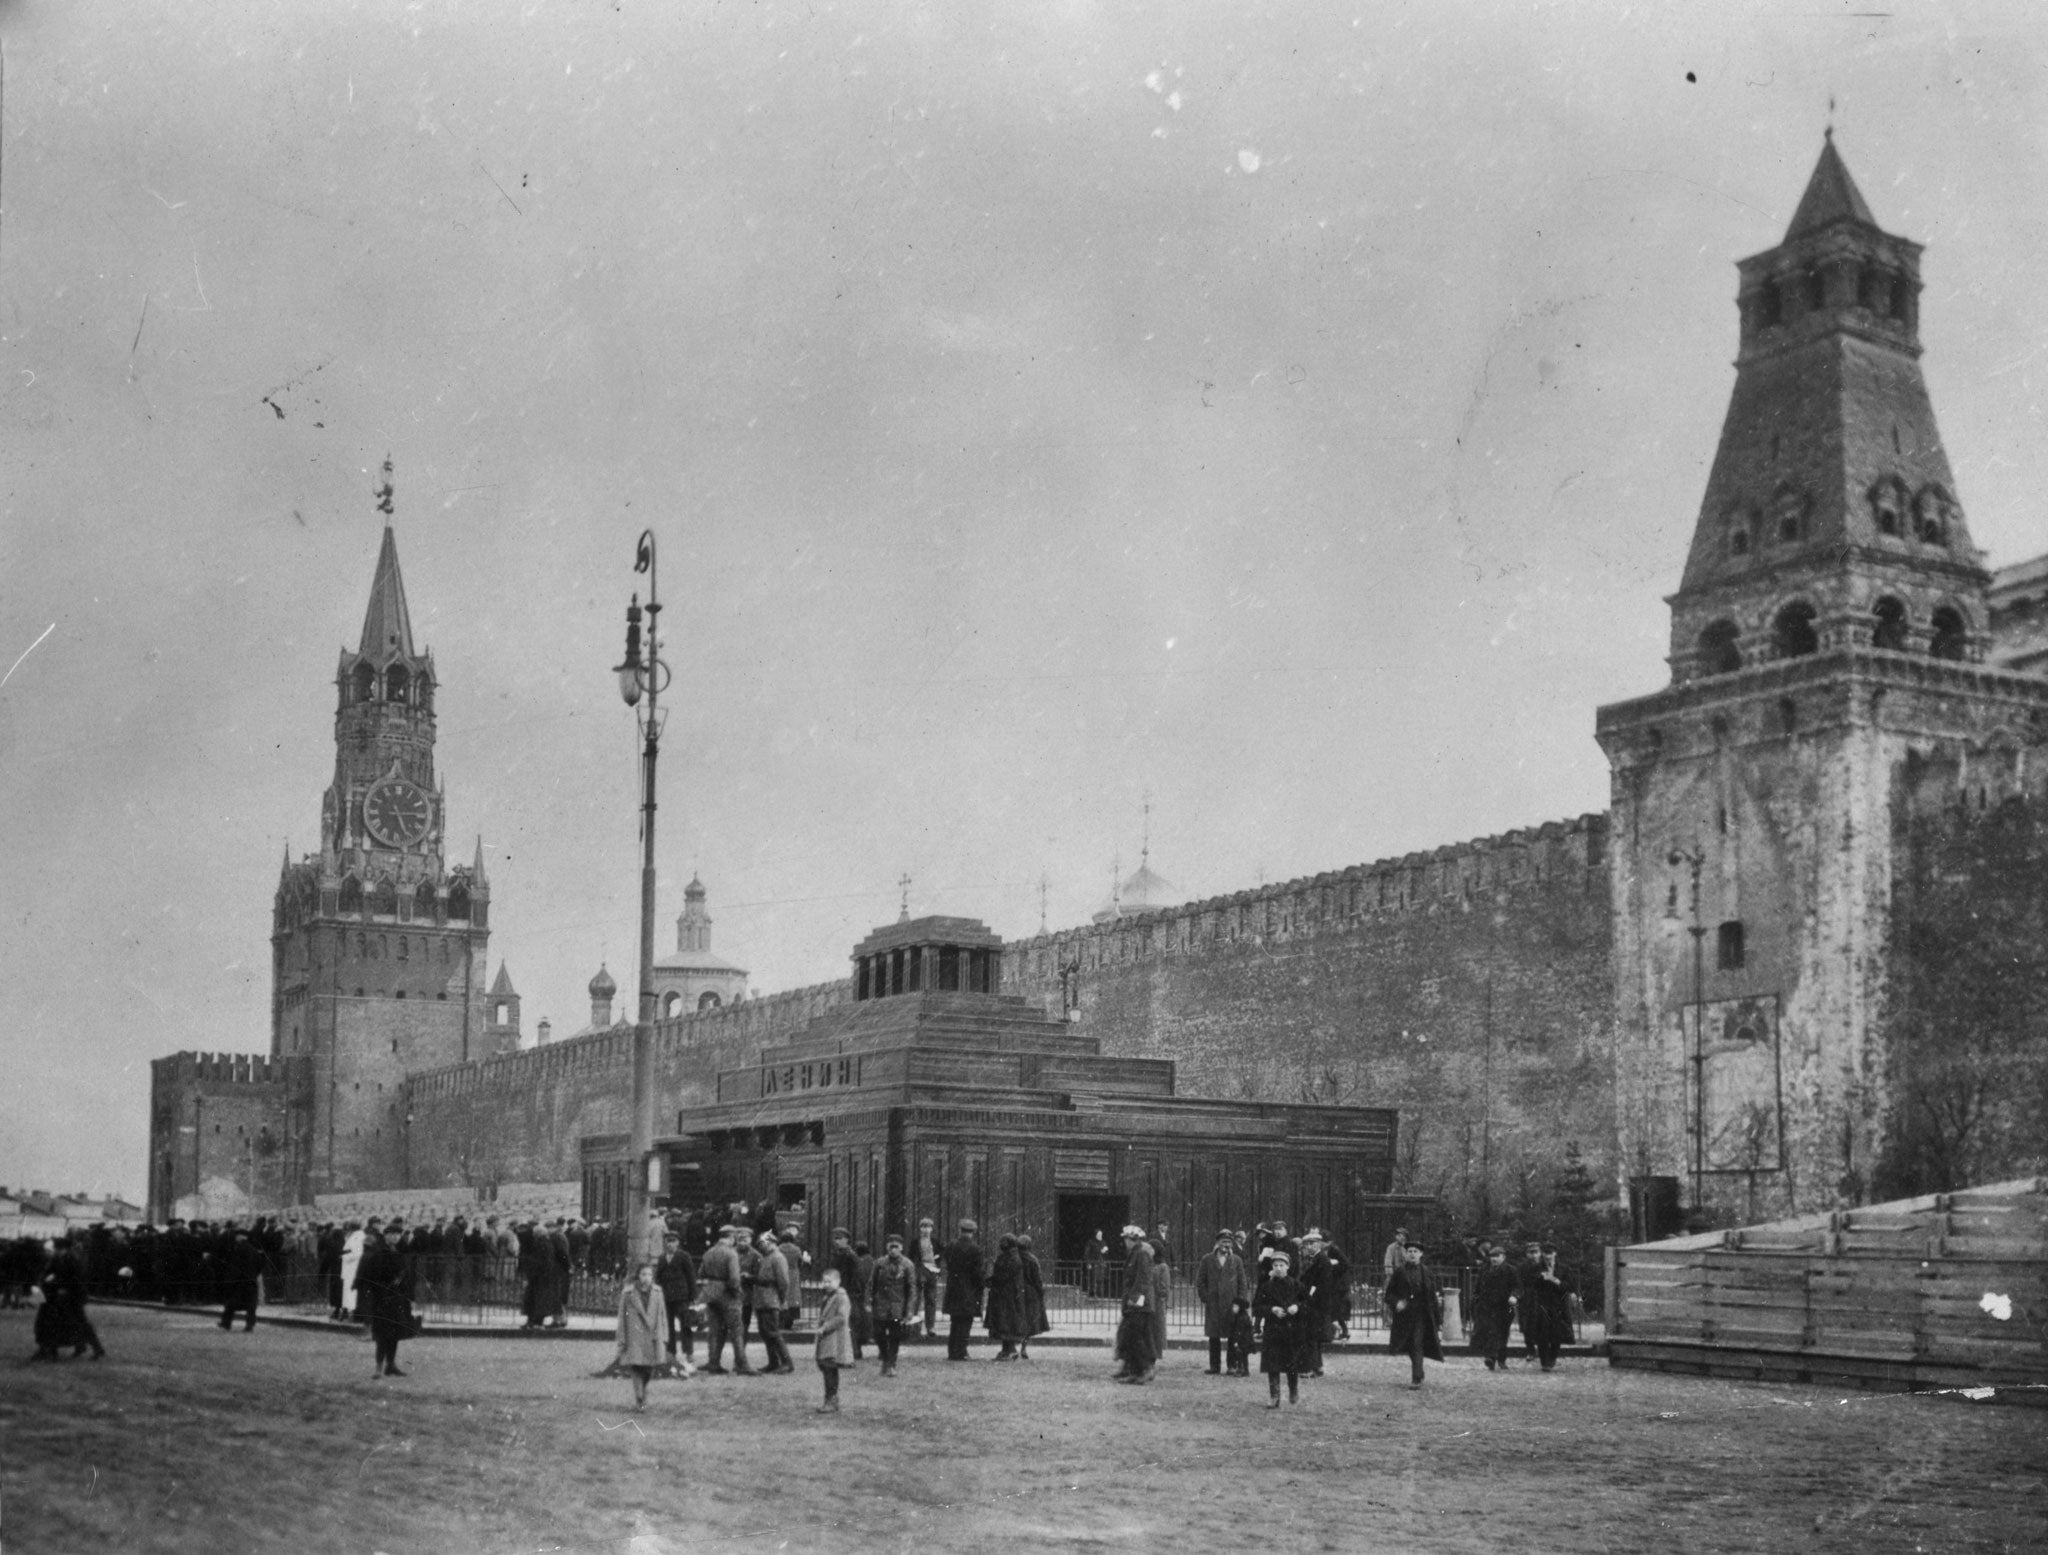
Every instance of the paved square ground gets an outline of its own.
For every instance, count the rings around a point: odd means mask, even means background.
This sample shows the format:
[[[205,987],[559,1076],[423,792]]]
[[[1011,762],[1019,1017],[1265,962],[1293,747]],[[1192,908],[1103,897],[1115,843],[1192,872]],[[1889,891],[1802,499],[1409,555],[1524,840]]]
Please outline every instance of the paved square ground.
[[[869,1361],[846,1381],[842,1416],[818,1416],[819,1376],[803,1354],[795,1377],[657,1383],[646,1415],[632,1416],[627,1383],[590,1377],[611,1353],[601,1342],[463,1338],[408,1343],[404,1379],[372,1381],[369,1344],[345,1332],[221,1331],[200,1315],[94,1308],[110,1359],[7,1366],[0,1394],[0,1547],[15,1552],[163,1551],[508,1555],[512,1552],[975,1551],[1444,1551],[2030,1551],[2048,1549],[2048,1412],[2006,1405],[1655,1377],[1581,1360],[1552,1373],[1489,1374],[1474,1360],[1438,1366],[1418,1393],[1392,1357],[1344,1358],[1293,1409],[1265,1410],[1263,1381],[1207,1378],[1198,1352],[1173,1352],[1150,1387],[1112,1386],[1106,1350],[1048,1350],[1027,1365],[949,1364],[929,1346],[907,1352],[901,1376],[884,1383]],[[32,1352],[28,1314],[0,1312],[0,1355]]]

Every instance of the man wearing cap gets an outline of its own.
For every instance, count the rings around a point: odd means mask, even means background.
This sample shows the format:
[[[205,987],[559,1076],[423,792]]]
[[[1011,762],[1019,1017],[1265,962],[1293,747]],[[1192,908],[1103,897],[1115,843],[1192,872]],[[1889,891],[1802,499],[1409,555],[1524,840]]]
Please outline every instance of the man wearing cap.
[[[1557,1269],[1557,1251],[1554,1245],[1540,1246],[1534,1260],[1524,1268],[1517,1306],[1524,1312],[1524,1333],[1530,1336],[1542,1371],[1554,1370],[1560,1349],[1573,1336],[1570,1309],[1571,1287]]]
[[[1218,1232],[1212,1253],[1200,1260],[1196,1273],[1196,1291],[1204,1310],[1204,1329],[1209,1345],[1208,1375],[1222,1375],[1224,1346],[1233,1316],[1235,1303],[1250,1300],[1251,1286],[1242,1261],[1235,1249],[1235,1237],[1228,1229]]]
[[[944,1307],[950,1325],[947,1360],[966,1361],[970,1359],[969,1346],[973,1325],[981,1319],[985,1289],[985,1274],[982,1251],[976,1239],[978,1227],[972,1219],[959,1221],[959,1235],[944,1251],[944,1269],[946,1280]]]
[[[939,1307],[938,1292],[944,1247],[937,1239],[933,1221],[928,1217],[919,1221],[914,1241],[907,1245],[906,1252],[915,1269],[917,1309],[921,1311],[924,1337],[935,1337]]]
[[[913,1308],[916,1279],[915,1267],[905,1255],[903,1237],[893,1233],[887,1238],[885,1256],[876,1263],[869,1280],[867,1298],[875,1338],[882,1362],[881,1377],[894,1377],[904,1326]]]
[[[1323,1374],[1323,1347],[1330,1333],[1330,1311],[1334,1304],[1339,1270],[1332,1265],[1327,1242],[1319,1229],[1311,1228],[1301,1238],[1302,1269],[1299,1278],[1304,1294],[1304,1313],[1301,1325],[1300,1352],[1301,1370],[1306,1376],[1319,1377]]]
[[[665,1338],[670,1364],[679,1363],[686,1376],[691,1366],[693,1339],[690,1311],[697,1288],[697,1270],[694,1262],[683,1248],[678,1234],[670,1232],[663,1236],[663,1253],[654,1270],[654,1281],[662,1291],[667,1328]]]
[[[766,1352],[765,1370],[770,1373],[793,1374],[795,1369],[782,1334],[783,1311],[798,1302],[798,1289],[794,1275],[772,1232],[764,1231],[759,1234],[760,1256],[755,1270],[752,1298],[756,1326]]]
[[[1136,1384],[1149,1381],[1157,1365],[1152,1309],[1155,1299],[1153,1255],[1141,1226],[1127,1225],[1121,1234],[1126,1252],[1121,1315],[1114,1354],[1120,1365],[1112,1380]]]
[[[1396,1271],[1405,1265],[1405,1248],[1409,1234],[1405,1228],[1398,1228],[1394,1231],[1392,1240],[1386,1247],[1383,1257],[1383,1281],[1392,1277]]]
[[[753,1373],[746,1355],[743,1269],[736,1244],[738,1232],[730,1223],[720,1228],[718,1239],[705,1255],[700,1270],[708,1321],[706,1372],[722,1375],[727,1371],[721,1360],[728,1340],[735,1356],[733,1370],[744,1376]]]
[[[1440,1342],[1443,1300],[1422,1265],[1422,1249],[1413,1243],[1404,1245],[1405,1262],[1388,1281],[1383,1297],[1390,1319],[1389,1349],[1393,1354],[1409,1356],[1411,1363],[1411,1388],[1423,1387],[1425,1357],[1441,1362],[1444,1358]]]

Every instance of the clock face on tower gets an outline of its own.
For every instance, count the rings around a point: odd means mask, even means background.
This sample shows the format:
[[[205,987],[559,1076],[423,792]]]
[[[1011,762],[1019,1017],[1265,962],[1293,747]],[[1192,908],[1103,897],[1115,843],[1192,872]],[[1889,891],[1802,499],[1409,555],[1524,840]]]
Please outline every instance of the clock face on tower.
[[[391,847],[402,847],[416,841],[426,833],[431,820],[431,799],[423,789],[407,781],[394,779],[379,783],[366,794],[363,803],[364,821],[373,836]]]

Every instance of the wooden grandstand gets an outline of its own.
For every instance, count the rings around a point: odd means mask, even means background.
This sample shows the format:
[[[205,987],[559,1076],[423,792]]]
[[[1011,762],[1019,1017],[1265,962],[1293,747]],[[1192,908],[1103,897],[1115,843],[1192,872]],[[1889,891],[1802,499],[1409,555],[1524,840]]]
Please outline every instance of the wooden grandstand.
[[[1991,1388],[2014,1402],[2048,1403],[2048,1178],[2038,1178],[1610,1250],[1607,1320],[1610,1364],[1730,1377],[1904,1390]]]

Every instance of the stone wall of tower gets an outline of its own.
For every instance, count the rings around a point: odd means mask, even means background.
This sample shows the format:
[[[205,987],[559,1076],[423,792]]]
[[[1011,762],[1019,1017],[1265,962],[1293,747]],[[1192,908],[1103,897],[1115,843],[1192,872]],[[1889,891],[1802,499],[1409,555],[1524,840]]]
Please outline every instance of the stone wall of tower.
[[[1061,1009],[1067,985],[1078,986],[1080,1029],[1102,1041],[1105,1055],[1173,1059],[1180,1095],[1365,1104],[1398,1108],[1402,1124],[1396,1191],[1441,1194],[1453,1215],[1475,1225],[1542,1202],[1571,1141],[1605,1182],[1618,1177],[1611,1085],[1611,983],[1605,816],[1590,816],[1006,945],[1001,989]]]
[[[1902,1109],[1912,1105],[1893,1007],[1926,968],[1894,912],[1901,891],[1924,864],[1903,863],[1898,820],[1920,764],[1969,765],[1969,752],[2023,748],[2048,713],[2048,682],[1899,653],[1853,650],[1777,662],[1602,710],[1600,730],[1613,767],[1613,890],[1617,1113],[1626,1172],[1700,1180],[1699,1200],[1712,1213],[1747,1221],[1868,1200]],[[1671,863],[1673,852],[1702,856],[1699,923],[1705,931],[1696,981],[1688,862]],[[1723,965],[1723,925],[1740,925],[1740,965]]]
[[[253,1055],[186,1051],[153,1061],[147,1213],[158,1224],[182,1212],[210,1215],[244,1214],[302,1202],[306,1194],[307,1143],[312,1131],[308,1063]]]
[[[617,1025],[609,1030],[411,1076],[395,1115],[411,1117],[405,1154],[408,1186],[479,1186],[504,1181],[559,1182],[580,1178],[582,1139],[630,1132],[631,1028]],[[761,1047],[789,1039],[814,1017],[851,998],[851,984],[843,981],[808,987],[658,1022],[655,1028],[656,1132],[666,1132],[678,1108],[715,1099],[716,1073],[748,1063]]]

